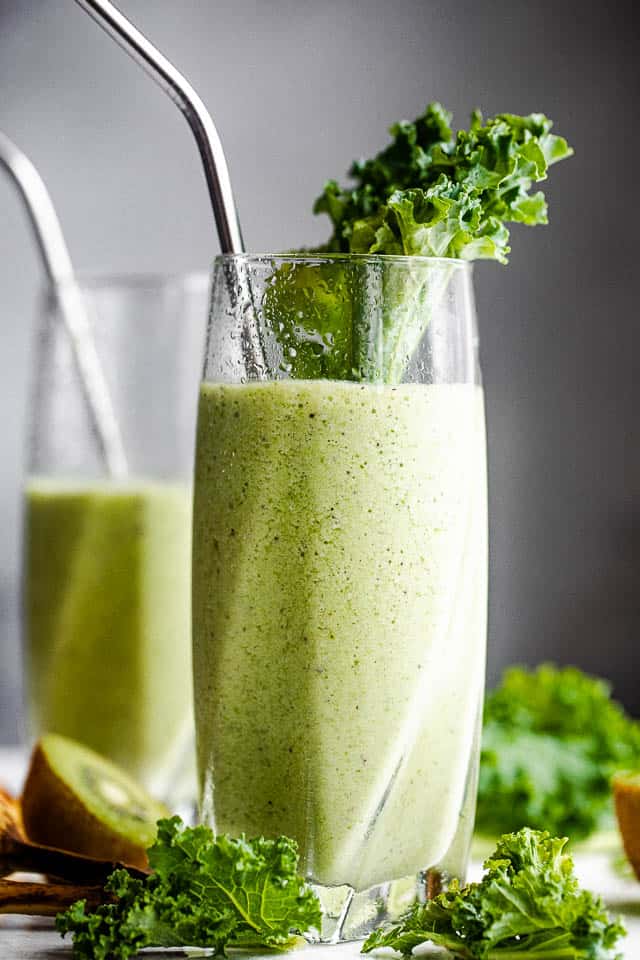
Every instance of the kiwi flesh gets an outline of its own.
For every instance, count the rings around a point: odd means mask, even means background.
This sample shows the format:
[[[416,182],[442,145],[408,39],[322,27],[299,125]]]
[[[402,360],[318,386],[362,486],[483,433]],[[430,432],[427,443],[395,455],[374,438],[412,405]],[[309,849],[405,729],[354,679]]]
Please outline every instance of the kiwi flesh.
[[[26,835],[34,842],[100,859],[118,861],[144,869],[148,866],[146,850],[156,838],[156,820],[169,815],[168,808],[154,799],[124,771],[89,748],[68,738],[52,733],[42,737],[34,749],[22,797],[22,812]]]

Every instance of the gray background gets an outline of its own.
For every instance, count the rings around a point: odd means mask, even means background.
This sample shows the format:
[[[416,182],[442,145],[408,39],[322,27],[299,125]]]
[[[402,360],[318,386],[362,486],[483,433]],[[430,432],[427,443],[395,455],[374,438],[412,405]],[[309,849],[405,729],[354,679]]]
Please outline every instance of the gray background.
[[[637,557],[640,534],[640,447],[635,439],[640,396],[637,329],[638,107],[637,35],[631,1],[612,4],[549,0],[393,0],[122,0],[122,7],[184,70],[213,111],[227,149],[248,248],[256,253],[324,240],[328,226],[310,215],[311,202],[328,176],[342,177],[352,158],[379,149],[391,121],[415,116],[429,99],[441,99],[461,126],[476,104],[486,112],[544,110],[576,147],[576,157],[555,169],[547,186],[552,222],[547,228],[515,228],[510,266],[480,264],[475,271],[488,407],[491,497],[490,680],[507,661],[567,660],[610,677],[627,706],[640,711],[637,627],[640,611]],[[178,111],[71,0],[0,0],[0,126],[29,153],[51,186],[78,269],[85,271],[177,270],[206,266],[218,249],[195,149]],[[3,178],[0,191],[0,742],[19,736],[20,692],[16,606],[19,574],[19,500],[32,329],[39,270],[21,209]]]

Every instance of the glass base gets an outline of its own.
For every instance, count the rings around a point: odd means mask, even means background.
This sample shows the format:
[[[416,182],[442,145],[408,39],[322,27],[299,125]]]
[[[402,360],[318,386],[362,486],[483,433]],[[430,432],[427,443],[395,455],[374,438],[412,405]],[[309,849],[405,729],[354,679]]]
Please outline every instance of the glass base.
[[[308,942],[333,944],[364,939],[383,922],[397,922],[415,902],[433,898],[443,889],[443,875],[433,868],[420,874],[388,881],[371,887],[363,891],[355,891],[350,885],[328,886],[312,884],[312,888],[320,900],[323,914],[321,930],[312,935],[304,935]]]

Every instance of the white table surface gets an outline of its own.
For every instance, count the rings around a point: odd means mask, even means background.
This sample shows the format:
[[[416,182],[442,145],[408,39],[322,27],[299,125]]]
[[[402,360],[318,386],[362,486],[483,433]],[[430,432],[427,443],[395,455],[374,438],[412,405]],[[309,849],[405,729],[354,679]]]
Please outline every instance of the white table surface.
[[[601,895],[610,911],[620,915],[628,932],[620,947],[624,960],[640,960],[640,883],[622,876],[612,869],[610,853],[576,853],[574,857],[577,874],[583,886]],[[66,960],[71,957],[71,944],[64,942],[52,927],[52,921],[0,915],[0,960]],[[306,960],[353,960],[361,956],[359,942],[332,946],[310,946],[286,954],[287,960],[298,960],[303,954]],[[19,792],[25,769],[25,756],[19,750],[0,747],[0,785],[14,792]],[[210,955],[205,951],[160,950],[156,951],[143,951],[142,956],[150,958],[204,957]],[[480,864],[472,864],[471,879],[478,879],[481,874]],[[434,958],[447,956],[441,951],[433,951]],[[274,953],[265,955],[265,960],[274,960]]]

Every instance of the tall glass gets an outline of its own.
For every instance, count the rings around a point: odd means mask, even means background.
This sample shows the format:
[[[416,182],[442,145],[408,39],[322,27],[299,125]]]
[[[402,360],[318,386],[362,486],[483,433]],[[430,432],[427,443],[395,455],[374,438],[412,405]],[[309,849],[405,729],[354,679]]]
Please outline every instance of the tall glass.
[[[66,290],[49,291],[42,308],[35,354],[28,473],[26,481],[23,568],[23,616],[28,728],[32,738],[49,730],[79,740],[118,763],[158,795],[178,800],[187,784],[177,774],[193,753],[193,726],[190,627],[190,580],[192,476],[197,400],[208,305],[209,279],[206,275],[92,279],[78,287],[88,316],[91,336],[123,440],[128,471],[121,479],[108,475],[69,337],[58,306]]]
[[[397,916],[417,897],[433,896],[452,877],[464,877],[473,824],[486,638],[487,546],[485,429],[470,265],[460,260],[364,256],[218,257],[215,268],[204,376],[199,403],[194,501],[193,597],[195,712],[202,815],[217,831],[296,838],[303,871],[319,890],[325,913],[320,940],[361,938],[382,919]]]

